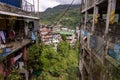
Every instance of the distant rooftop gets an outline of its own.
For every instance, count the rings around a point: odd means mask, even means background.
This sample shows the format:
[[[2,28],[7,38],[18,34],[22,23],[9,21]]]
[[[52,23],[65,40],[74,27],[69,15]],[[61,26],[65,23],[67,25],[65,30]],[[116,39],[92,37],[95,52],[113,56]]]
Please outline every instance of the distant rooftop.
[[[72,31],[56,31],[56,33],[67,35],[73,35],[75,33]]]

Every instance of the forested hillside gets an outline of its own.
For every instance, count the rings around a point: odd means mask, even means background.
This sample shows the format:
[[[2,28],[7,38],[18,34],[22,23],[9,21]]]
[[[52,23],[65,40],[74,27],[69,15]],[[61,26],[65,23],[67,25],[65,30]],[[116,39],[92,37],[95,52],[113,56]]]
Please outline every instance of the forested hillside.
[[[79,9],[80,5],[72,5],[69,10],[65,13],[65,15],[61,18],[61,16],[65,11],[68,7],[70,5],[59,5],[59,6],[52,8],[47,9],[45,12],[40,13],[41,19],[40,18],[41,24],[55,24],[57,20],[58,21],[60,17],[61,19],[60,24],[64,27],[75,28],[77,26],[79,26],[80,12],[80,7]]]

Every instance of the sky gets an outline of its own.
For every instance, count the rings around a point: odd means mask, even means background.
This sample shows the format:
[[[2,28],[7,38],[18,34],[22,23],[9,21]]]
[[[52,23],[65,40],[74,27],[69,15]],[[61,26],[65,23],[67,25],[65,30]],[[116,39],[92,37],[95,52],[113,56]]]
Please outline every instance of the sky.
[[[39,0],[39,11],[42,12],[46,10],[48,8],[52,8],[59,5],[64,4],[71,4],[72,0]],[[26,0],[32,4],[34,3],[35,5],[35,11],[38,11],[38,0]],[[72,4],[80,4],[81,0],[74,0],[74,3]]]

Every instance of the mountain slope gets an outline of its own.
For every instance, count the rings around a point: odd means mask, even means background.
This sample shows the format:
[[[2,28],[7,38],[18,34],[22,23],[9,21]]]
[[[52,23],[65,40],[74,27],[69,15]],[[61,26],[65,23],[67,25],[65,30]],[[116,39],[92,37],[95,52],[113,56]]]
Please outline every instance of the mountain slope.
[[[42,24],[55,24],[56,22],[57,21],[58,21],[60,17],[68,7],[70,5],[60,5],[58,6],[53,8],[49,8],[44,12],[40,13],[41,19],[42,20],[40,20]],[[64,26],[62,27],[76,28],[74,27],[79,26],[80,12],[80,8],[79,10],[80,5],[72,5],[71,7],[65,14],[61,19],[60,24]]]

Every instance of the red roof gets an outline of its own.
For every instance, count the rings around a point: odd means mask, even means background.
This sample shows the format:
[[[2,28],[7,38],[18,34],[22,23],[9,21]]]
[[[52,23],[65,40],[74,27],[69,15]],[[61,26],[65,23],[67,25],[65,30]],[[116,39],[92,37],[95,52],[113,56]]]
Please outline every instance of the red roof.
[[[42,32],[52,32],[50,30],[46,28],[43,28],[39,30]]]

